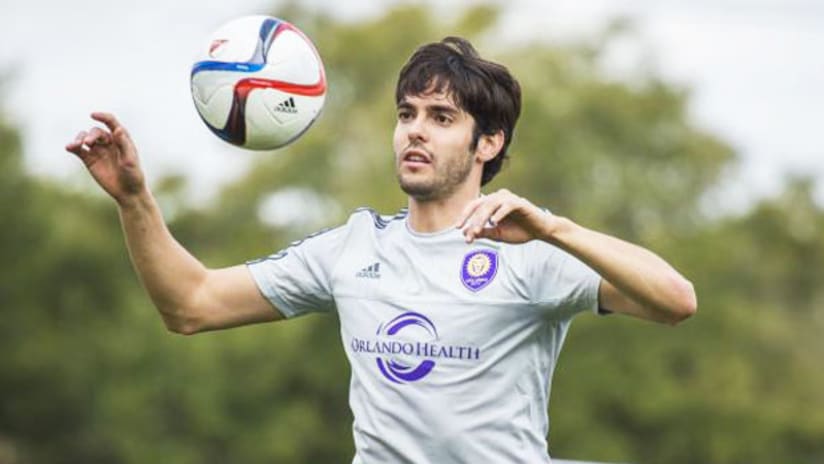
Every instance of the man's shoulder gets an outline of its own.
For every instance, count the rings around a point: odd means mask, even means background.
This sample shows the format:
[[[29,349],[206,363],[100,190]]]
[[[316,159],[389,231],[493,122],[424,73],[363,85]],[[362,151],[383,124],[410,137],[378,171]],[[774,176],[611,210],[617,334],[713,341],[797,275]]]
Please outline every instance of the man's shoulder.
[[[365,206],[354,210],[345,222],[336,226],[324,228],[308,235],[301,239],[291,243],[290,248],[302,245],[312,248],[317,247],[321,248],[338,245],[346,242],[350,242],[353,237],[359,237],[364,238],[369,236],[371,231],[380,231],[385,229],[393,223],[400,223],[407,213],[405,208],[393,215],[382,215],[373,209]]]
[[[347,225],[355,227],[371,227],[377,230],[383,230],[395,223],[400,223],[408,214],[407,208],[402,208],[396,213],[388,215],[382,214],[370,207],[361,207],[354,210],[347,221]]]

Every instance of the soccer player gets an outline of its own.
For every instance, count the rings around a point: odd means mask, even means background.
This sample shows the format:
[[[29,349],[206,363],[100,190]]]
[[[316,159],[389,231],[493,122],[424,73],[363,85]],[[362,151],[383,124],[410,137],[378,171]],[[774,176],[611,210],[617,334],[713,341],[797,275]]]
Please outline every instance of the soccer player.
[[[381,216],[367,208],[355,211],[344,225],[315,234],[268,257],[224,269],[208,269],[173,239],[145,182],[134,144],[124,127],[111,114],[95,113],[91,116],[107,126],[79,133],[66,149],[80,157],[98,184],[116,200],[133,265],[170,331],[187,334],[296,317],[311,312],[335,313],[339,318],[343,345],[352,369],[350,393],[356,454],[353,463],[547,463],[548,391],[555,364],[572,318],[579,312],[615,312],[673,325],[696,312],[696,298],[691,283],[654,253],[556,215],[505,189],[483,196],[480,188],[497,174],[505,157],[520,110],[520,87],[505,67],[482,59],[467,41],[455,37],[420,47],[400,72],[396,93],[397,119],[393,140],[398,183],[408,197],[408,208],[393,216]]]

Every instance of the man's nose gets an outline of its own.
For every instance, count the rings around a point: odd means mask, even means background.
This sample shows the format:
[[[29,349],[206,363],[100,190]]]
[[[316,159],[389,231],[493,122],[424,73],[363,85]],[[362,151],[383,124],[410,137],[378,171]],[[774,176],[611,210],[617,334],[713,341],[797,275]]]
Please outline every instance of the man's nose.
[[[412,142],[418,142],[416,141],[425,142],[427,139],[427,134],[424,117],[419,116],[409,123],[407,135],[411,143]]]

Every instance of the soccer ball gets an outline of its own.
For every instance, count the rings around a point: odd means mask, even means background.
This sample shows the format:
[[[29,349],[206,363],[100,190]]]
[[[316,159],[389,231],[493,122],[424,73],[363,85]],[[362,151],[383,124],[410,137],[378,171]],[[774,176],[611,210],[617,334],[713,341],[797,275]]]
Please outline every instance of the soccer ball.
[[[277,18],[266,16],[247,16],[230,21],[214,32],[191,69],[191,92],[197,111],[210,130],[225,141],[247,149],[266,150],[282,147],[296,140],[311,126],[323,107],[327,87],[324,68],[320,56],[309,38],[292,24]]]

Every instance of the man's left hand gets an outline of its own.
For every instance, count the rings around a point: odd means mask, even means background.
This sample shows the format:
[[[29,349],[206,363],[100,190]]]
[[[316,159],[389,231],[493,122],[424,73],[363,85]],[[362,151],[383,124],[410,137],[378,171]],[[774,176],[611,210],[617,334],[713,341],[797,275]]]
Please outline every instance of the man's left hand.
[[[557,217],[546,211],[539,208],[524,198],[520,197],[505,189],[501,189],[494,193],[480,197],[467,205],[462,212],[456,227],[462,230],[468,244],[478,238],[485,238],[508,243],[522,243],[536,239],[549,240],[561,224],[561,218]]]

